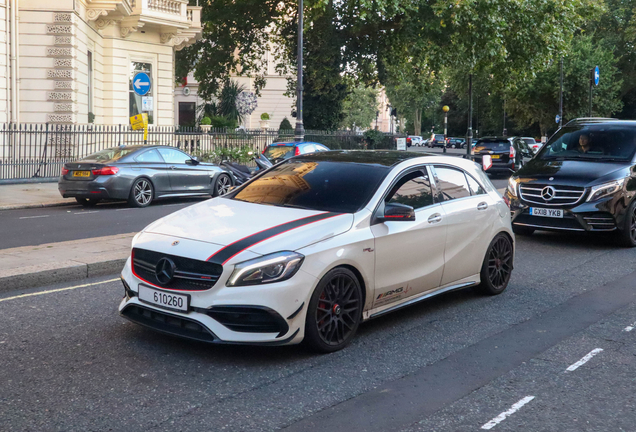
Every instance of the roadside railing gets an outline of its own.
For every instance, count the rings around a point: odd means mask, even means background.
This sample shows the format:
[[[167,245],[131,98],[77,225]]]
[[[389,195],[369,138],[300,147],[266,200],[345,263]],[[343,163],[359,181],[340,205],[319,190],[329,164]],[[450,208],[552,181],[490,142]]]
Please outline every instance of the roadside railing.
[[[199,127],[165,126],[151,126],[145,143],[142,130],[133,131],[128,125],[62,125],[40,124],[0,124],[0,180],[13,180],[57,177],[65,163],[81,159],[95,152],[108,148],[123,145],[162,145],[173,146],[191,154],[208,154],[222,149],[245,148],[255,152],[260,152],[269,144],[279,141],[294,141],[294,130],[284,130],[241,129],[237,130],[215,129],[203,130]],[[371,140],[358,133],[349,131],[306,131],[305,140],[321,143],[332,149],[395,149],[397,135],[383,134]]]

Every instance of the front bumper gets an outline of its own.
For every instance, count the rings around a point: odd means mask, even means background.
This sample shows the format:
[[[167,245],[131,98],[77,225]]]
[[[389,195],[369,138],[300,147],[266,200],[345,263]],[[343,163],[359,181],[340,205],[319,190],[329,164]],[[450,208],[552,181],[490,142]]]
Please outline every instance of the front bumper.
[[[170,311],[141,301],[137,295],[139,284],[149,284],[133,275],[131,268],[131,263],[129,258],[121,275],[125,290],[125,295],[119,306],[119,313],[128,320],[164,333],[195,340],[213,343],[242,344],[281,345],[299,343],[303,338],[307,304],[310,295],[317,282],[316,278],[300,270],[290,280],[260,286],[226,287],[225,283],[232,269],[226,269],[220,279],[211,289],[204,291],[188,291],[191,300],[189,312]],[[184,294],[184,291],[175,291],[176,294]],[[165,288],[155,287],[167,291],[171,290]]]

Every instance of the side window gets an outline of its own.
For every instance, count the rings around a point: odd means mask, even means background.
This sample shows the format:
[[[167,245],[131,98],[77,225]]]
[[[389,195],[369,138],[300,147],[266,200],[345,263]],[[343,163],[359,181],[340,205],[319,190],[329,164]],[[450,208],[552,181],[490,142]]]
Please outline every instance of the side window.
[[[456,169],[445,167],[435,166],[436,180],[444,201],[468,197],[471,195],[467,181],[463,171]]]
[[[185,164],[185,162],[191,158],[178,150],[171,148],[168,147],[164,148],[157,149],[165,161],[166,163],[173,164]]]
[[[135,158],[136,162],[147,163],[162,163],[164,162],[160,155],[158,151],[154,149],[152,149],[142,153],[136,157]]]
[[[316,149],[314,145],[313,144],[309,144],[301,147],[301,153],[304,154],[312,153],[316,151]]]
[[[416,209],[422,208],[433,204],[434,202],[429,176],[420,170],[406,175],[395,185],[385,201],[388,203],[396,203],[408,205]]]
[[[317,144],[316,147],[316,151],[320,152],[324,151],[328,151],[330,150],[326,147],[322,145]]]
[[[466,173],[466,176],[472,195],[479,195],[484,194],[486,193],[482,186],[470,175]]]

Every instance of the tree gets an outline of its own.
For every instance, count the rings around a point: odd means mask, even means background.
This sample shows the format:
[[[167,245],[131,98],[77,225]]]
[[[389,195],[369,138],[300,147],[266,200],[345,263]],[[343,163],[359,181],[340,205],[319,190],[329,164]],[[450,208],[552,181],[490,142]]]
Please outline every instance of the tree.
[[[352,130],[369,128],[376,117],[378,106],[377,99],[378,95],[378,91],[370,87],[358,86],[351,91],[344,100],[343,105],[344,118],[341,125]]]

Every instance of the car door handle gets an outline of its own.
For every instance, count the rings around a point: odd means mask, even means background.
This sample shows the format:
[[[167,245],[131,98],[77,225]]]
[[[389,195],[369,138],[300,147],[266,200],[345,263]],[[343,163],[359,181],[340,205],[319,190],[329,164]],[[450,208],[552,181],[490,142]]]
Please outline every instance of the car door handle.
[[[428,223],[436,223],[441,221],[442,220],[442,216],[438,213],[431,215],[428,219]]]
[[[482,202],[478,204],[477,209],[478,210],[484,210],[488,208],[488,204],[486,202]]]

